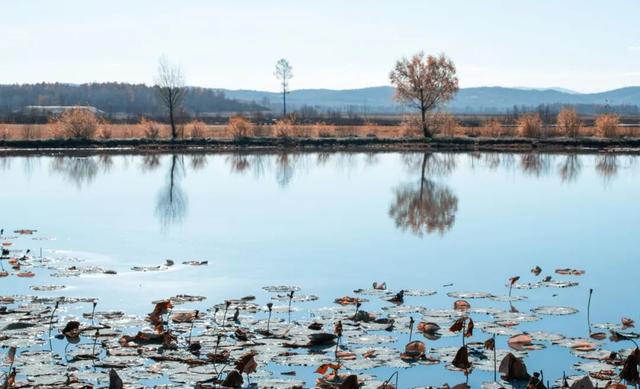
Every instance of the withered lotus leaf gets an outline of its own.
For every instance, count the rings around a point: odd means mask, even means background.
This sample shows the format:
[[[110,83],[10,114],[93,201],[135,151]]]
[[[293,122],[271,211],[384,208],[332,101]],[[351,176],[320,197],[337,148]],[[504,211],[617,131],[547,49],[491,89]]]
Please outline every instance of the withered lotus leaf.
[[[350,375],[340,384],[339,389],[356,389],[360,388],[360,384],[359,384],[357,376],[352,374],[353,375]]]
[[[484,348],[487,350],[495,350],[495,339],[493,338],[488,338],[483,344]]]
[[[574,381],[570,387],[570,389],[595,389],[595,388],[589,376],[584,376],[584,377],[578,380]]]
[[[62,330],[62,333],[67,337],[72,338],[76,338],[79,336],[80,330],[80,322],[76,321],[69,321]]]
[[[470,317],[467,324],[467,326],[466,331],[464,336],[466,337],[470,337],[473,335],[474,323],[472,319]]]
[[[622,369],[620,374],[620,378],[624,380],[629,384],[633,385],[637,385],[640,381],[640,376],[638,370],[638,365],[640,362],[640,349],[636,348],[633,352],[631,352],[625,361]]]
[[[635,327],[635,321],[629,318],[623,317],[621,320],[622,325],[624,328],[628,328]]]
[[[522,350],[527,346],[531,344],[533,340],[531,336],[525,333],[521,334],[515,335],[509,338],[507,342],[510,347],[516,350]]]
[[[115,370],[112,367],[109,372],[109,389],[123,389],[123,382]]]
[[[471,307],[470,303],[464,300],[456,300],[453,305],[453,309],[456,310],[461,310],[465,311],[470,309]]]
[[[440,327],[437,323],[429,322],[419,322],[417,325],[417,331],[431,334],[436,333],[439,329],[440,331]]]
[[[460,369],[466,370],[470,368],[472,366],[469,360],[468,355],[468,350],[466,346],[463,346],[457,351],[455,356],[452,362],[452,365]]]
[[[463,330],[466,317],[464,317],[456,320],[453,325],[449,328],[449,331],[454,332],[458,332],[462,330]]]
[[[520,278],[520,276],[516,276],[509,278],[509,285],[513,286]]]
[[[409,357],[414,358],[418,358],[424,355],[426,351],[426,347],[424,343],[420,341],[414,341],[407,343],[405,347],[405,354]]]
[[[334,373],[338,371],[341,367],[342,366],[338,363],[327,363],[319,366],[314,372],[323,375],[327,374],[328,369],[333,369]]]
[[[257,368],[257,364],[255,360],[255,353],[251,352],[240,357],[236,362],[235,369],[242,373],[248,374],[256,372]]]
[[[528,380],[529,376],[526,366],[522,360],[516,357],[512,353],[508,353],[501,361],[498,369],[501,374],[502,372],[503,379],[508,380]]]
[[[362,299],[355,297],[348,296],[344,296],[334,300],[335,303],[342,305],[355,305],[359,303],[365,302],[367,301],[366,299]]]
[[[231,370],[227,375],[225,379],[222,383],[223,388],[224,387],[233,388],[241,388],[243,384],[243,380],[242,376],[239,372],[235,370]]]
[[[563,275],[581,275],[585,274],[585,271],[583,270],[567,268],[563,268],[561,269],[557,269],[556,268],[555,273]]]
[[[531,269],[531,273],[532,273],[537,276],[541,274],[542,270],[539,266],[536,266]]]

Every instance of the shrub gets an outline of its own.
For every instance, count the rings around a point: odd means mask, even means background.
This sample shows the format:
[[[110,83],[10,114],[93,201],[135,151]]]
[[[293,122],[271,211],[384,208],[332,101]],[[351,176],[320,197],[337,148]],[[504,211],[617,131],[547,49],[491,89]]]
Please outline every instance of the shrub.
[[[233,116],[229,118],[228,124],[228,128],[234,138],[241,138],[250,136],[253,125],[252,125],[251,121],[244,117],[239,115]]]
[[[162,126],[161,124],[155,121],[147,119],[143,117],[140,121],[140,125],[143,130],[144,137],[150,139],[156,139],[160,137]]]
[[[203,122],[198,120],[194,120],[189,123],[186,126],[188,133],[191,137],[192,138],[202,138],[205,136],[206,130],[206,123]]]
[[[294,126],[293,120],[287,119],[282,119],[276,121],[273,126],[274,130],[276,136],[281,137],[288,137],[293,136]]]
[[[404,136],[409,137],[422,137],[423,135],[421,120],[419,116],[415,115],[406,115],[403,119],[401,123],[401,130]]]
[[[459,125],[458,121],[456,120],[454,116],[446,112],[438,112],[432,116],[429,120],[431,122],[430,125],[435,129],[435,133],[451,137],[455,135],[458,129]]]
[[[618,115],[612,114],[603,114],[598,117],[595,122],[596,131],[596,135],[603,137],[615,137],[618,135],[618,131],[619,119]]]
[[[56,128],[58,135],[70,138],[77,138],[88,139],[94,137],[99,125],[99,121],[95,114],[88,109],[78,108],[72,108],[74,109],[65,110],[57,119],[54,123],[54,127]]]
[[[34,126],[30,125],[25,125],[21,126],[21,131],[22,139],[30,139],[34,138],[36,134],[36,130]]]
[[[542,122],[539,114],[537,113],[523,114],[518,120],[518,124],[517,129],[519,135],[525,137],[532,137],[530,138],[540,137],[542,132]]]
[[[578,115],[575,110],[567,108],[563,108],[557,116],[556,127],[559,133],[566,136],[574,137],[578,136],[580,129],[581,123]]]
[[[102,139],[110,139],[112,136],[113,135],[112,130],[111,128],[104,126],[100,129],[98,136]]]
[[[487,136],[496,137],[506,135],[505,129],[500,121],[496,118],[490,118],[484,122],[484,131]]]

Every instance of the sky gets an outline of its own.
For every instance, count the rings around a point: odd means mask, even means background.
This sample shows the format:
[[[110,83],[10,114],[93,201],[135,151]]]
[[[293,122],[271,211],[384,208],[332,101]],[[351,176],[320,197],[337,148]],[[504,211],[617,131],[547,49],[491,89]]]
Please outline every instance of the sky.
[[[286,57],[293,67],[292,89],[314,88],[347,89],[389,84],[388,75],[396,59],[422,51],[432,54],[445,53],[456,63],[461,87],[488,86],[523,87],[561,87],[583,92],[595,92],[640,84],[640,0],[261,0],[111,0],[107,1],[51,0],[3,0],[0,15],[0,83],[68,82],[73,83],[114,81],[152,84],[160,56],[182,66],[188,85],[231,89],[278,90],[278,83],[273,74],[275,61]]]

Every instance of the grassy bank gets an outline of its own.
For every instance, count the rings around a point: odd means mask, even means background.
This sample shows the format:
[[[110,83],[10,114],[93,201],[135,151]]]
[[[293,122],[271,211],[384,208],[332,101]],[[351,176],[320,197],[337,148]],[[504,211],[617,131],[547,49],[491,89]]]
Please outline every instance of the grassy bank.
[[[601,151],[635,153],[640,153],[640,138],[607,138],[587,137],[575,138],[559,137],[545,138],[501,137],[477,137],[457,136],[451,137],[437,136],[431,139],[403,137],[384,138],[372,137],[327,137],[317,138],[295,137],[252,137],[229,139],[211,138],[163,139],[129,138],[93,139],[16,139],[0,140],[0,153],[9,154],[16,152],[40,152],[70,150],[93,150],[108,149],[113,150],[160,151],[202,150],[209,151],[249,151],[254,150],[271,151],[283,150],[334,151],[425,151],[429,150],[438,151],[548,151],[597,152]]]

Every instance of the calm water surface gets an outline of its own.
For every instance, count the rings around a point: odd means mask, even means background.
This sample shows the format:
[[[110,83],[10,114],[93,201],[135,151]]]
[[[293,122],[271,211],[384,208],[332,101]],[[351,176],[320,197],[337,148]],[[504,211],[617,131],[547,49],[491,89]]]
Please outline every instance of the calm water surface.
[[[2,294],[32,294],[29,285],[66,284],[68,289],[46,294],[99,297],[101,309],[119,309],[139,313],[151,311],[151,301],[180,293],[207,296],[201,307],[209,307],[228,298],[255,295],[259,304],[269,301],[261,286],[287,284],[302,286],[303,292],[320,296],[317,302],[298,304],[300,316],[308,315],[308,308],[330,305],[334,298],[353,294],[353,289],[370,287],[372,281],[385,281],[393,290],[416,288],[437,290],[435,296],[407,298],[407,304],[449,309],[453,301],[446,293],[457,290],[485,291],[497,294],[507,294],[506,279],[519,274],[524,282],[537,280],[529,271],[536,264],[555,279],[579,280],[579,287],[514,291],[529,298],[514,304],[522,313],[541,305],[573,306],[581,311],[575,315],[547,318],[542,322],[521,324],[520,329],[557,331],[568,336],[587,336],[586,305],[589,287],[594,289],[592,322],[618,322],[623,315],[638,320],[638,250],[640,203],[640,164],[636,156],[599,155],[491,154],[376,154],[300,154],[123,155],[4,157],[0,159],[0,220],[6,232],[25,227],[37,229],[39,237],[52,237],[56,240],[21,239],[20,245],[38,254],[78,257],[90,264],[117,270],[118,276],[96,275],[51,280],[44,274],[28,280],[12,277],[1,280]],[[530,353],[526,360],[531,370],[543,369],[552,379],[571,369],[574,359],[567,349],[551,348]],[[463,374],[446,370],[439,366],[413,368],[400,373],[402,387],[464,381]],[[161,265],[168,257],[177,263],[168,272],[131,272],[131,266]],[[562,277],[552,272],[561,266],[587,270],[583,277]],[[469,378],[474,387],[492,375],[477,370]],[[509,304],[472,299],[472,306],[497,306],[506,310]],[[180,266],[184,260],[209,260],[208,266]],[[460,339],[443,339],[427,346],[456,345]],[[298,378],[313,380],[313,373],[300,368]],[[385,304],[373,300],[366,309],[373,311]],[[376,370],[385,379],[393,369]],[[474,339],[483,340],[488,336],[479,332]],[[506,338],[498,338],[502,348]]]

